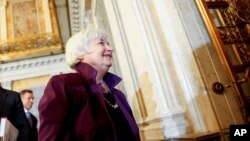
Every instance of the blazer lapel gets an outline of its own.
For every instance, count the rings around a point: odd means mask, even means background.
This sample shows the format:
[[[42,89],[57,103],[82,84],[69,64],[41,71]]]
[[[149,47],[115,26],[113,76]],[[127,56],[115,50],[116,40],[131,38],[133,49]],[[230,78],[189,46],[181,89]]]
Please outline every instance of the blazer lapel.
[[[121,99],[119,99],[115,94],[114,97],[117,103],[121,110],[128,122],[129,126],[130,126],[133,133],[136,134],[138,130],[137,128],[138,128],[135,122],[134,121],[134,120],[130,115],[126,109],[123,105],[124,104],[120,104],[122,103]]]

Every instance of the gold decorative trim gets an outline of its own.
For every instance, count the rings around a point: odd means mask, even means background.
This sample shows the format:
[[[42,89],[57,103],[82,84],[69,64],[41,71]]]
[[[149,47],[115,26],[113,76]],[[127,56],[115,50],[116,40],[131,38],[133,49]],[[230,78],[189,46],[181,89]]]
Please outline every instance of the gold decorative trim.
[[[42,34],[35,36],[32,37],[28,36],[19,38],[4,40],[0,41],[0,62],[4,62],[13,61],[17,60],[22,59],[37,57],[46,55],[51,54],[57,54],[63,52],[63,47],[59,37],[59,35],[51,34],[46,33],[48,34]]]
[[[233,74],[228,71],[229,69],[230,71],[230,67],[226,61],[228,59],[224,54],[225,50],[223,46],[223,42],[220,38],[220,35],[214,23],[210,21],[213,21],[212,17],[208,14],[209,12],[208,7],[206,5],[206,1],[204,0],[196,0],[196,2],[200,11],[200,13],[203,19],[209,33],[212,41],[216,49],[219,53],[220,58],[224,65],[224,66],[228,73],[230,77],[230,78],[234,80]]]

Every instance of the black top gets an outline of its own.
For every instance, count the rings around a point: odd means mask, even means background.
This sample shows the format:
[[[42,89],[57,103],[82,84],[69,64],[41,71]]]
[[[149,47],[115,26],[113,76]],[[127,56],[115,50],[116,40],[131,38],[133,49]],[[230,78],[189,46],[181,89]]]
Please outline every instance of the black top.
[[[115,127],[115,129],[117,141],[134,141],[134,140],[131,129],[130,128],[128,122],[125,118],[119,107],[115,109],[115,108],[112,107],[105,101],[106,106],[111,117],[114,125]],[[103,95],[111,104],[115,105],[115,103],[116,103],[112,94],[111,93],[107,93]]]

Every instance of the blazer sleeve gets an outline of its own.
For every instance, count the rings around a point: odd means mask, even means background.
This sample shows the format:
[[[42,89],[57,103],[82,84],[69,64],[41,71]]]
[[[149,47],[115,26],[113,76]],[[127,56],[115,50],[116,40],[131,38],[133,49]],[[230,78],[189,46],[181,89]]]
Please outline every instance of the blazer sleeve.
[[[39,141],[53,141],[57,140],[59,134],[60,134],[62,126],[64,120],[67,115],[68,104],[65,91],[65,84],[56,77],[52,77],[48,83],[45,89],[44,94],[39,102],[38,108],[39,112],[40,120],[40,126],[38,135]]]

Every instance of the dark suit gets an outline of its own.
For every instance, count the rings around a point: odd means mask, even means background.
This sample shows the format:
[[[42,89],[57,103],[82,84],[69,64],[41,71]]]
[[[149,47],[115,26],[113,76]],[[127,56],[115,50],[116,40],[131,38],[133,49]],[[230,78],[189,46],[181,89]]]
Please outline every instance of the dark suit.
[[[38,139],[37,123],[37,118],[31,113],[30,114],[32,122],[32,125],[29,124],[30,129],[31,133],[31,140],[33,141],[37,141]],[[27,120],[29,123],[28,119]]]
[[[18,129],[19,133],[17,141],[30,141],[30,132],[24,111],[23,106],[19,93],[9,90],[3,89],[0,85],[0,117],[7,117],[12,124]]]

